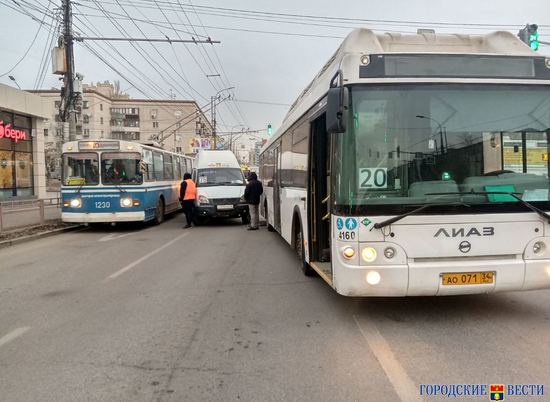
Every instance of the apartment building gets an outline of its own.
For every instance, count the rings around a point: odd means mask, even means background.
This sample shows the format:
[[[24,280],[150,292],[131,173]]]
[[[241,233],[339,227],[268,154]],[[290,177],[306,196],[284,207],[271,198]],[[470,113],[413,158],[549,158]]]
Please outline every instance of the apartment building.
[[[197,138],[207,138],[213,133],[211,125],[195,100],[161,100],[133,99],[117,90],[113,84],[107,81],[83,86],[82,103],[82,111],[76,126],[76,139],[119,139],[149,143],[153,141],[160,143],[164,149],[185,154],[192,155],[196,149],[193,145]],[[45,138],[46,162],[48,177],[56,180],[60,175],[60,157],[61,144],[70,138],[63,138],[63,128],[58,116],[61,99],[59,89],[30,91],[46,100],[48,114],[52,118],[46,123],[48,134]]]

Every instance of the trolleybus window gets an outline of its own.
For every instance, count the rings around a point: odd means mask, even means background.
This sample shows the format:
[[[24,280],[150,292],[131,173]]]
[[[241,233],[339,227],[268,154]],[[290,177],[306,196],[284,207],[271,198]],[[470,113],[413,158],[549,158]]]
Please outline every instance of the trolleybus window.
[[[63,155],[63,184],[67,186],[72,186],[95,185],[99,184],[99,159],[97,153],[67,153]]]
[[[102,184],[141,184],[143,181],[143,175],[140,169],[141,154],[137,153],[109,152],[105,152],[101,155],[102,169]]]
[[[369,211],[382,212],[383,206],[400,206],[431,202],[465,202],[503,210],[514,208],[512,198],[477,196],[464,197],[457,193],[471,191],[515,191],[526,200],[543,202],[549,208],[549,167],[548,163],[550,127],[550,87],[530,87],[515,85],[450,85],[393,85],[353,88],[351,110],[347,133],[338,137],[337,173],[335,183],[336,205],[369,205]],[[431,196],[432,193],[454,193],[447,196]]]
[[[153,154],[154,170],[155,180],[159,181],[164,180],[164,169],[163,154],[157,151],[154,151]]]

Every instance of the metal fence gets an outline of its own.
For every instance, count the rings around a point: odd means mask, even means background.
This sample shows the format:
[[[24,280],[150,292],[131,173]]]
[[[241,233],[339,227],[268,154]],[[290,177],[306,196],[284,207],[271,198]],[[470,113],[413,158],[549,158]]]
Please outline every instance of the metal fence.
[[[61,216],[61,199],[58,197],[54,198],[38,199],[24,200],[4,201],[0,202],[0,233],[7,230],[15,229],[27,226],[42,225],[49,221],[59,220]]]

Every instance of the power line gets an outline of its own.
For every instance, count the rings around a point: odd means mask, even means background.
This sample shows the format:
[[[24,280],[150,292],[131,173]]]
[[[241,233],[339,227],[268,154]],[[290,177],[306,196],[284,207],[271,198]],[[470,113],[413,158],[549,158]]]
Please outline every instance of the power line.
[[[518,24],[503,24],[483,23],[461,22],[424,21],[412,20],[398,20],[376,19],[325,16],[306,14],[271,12],[255,10],[249,10],[234,8],[194,5],[195,8],[204,10],[199,13],[209,15],[215,15],[224,17],[229,16],[253,16],[275,18],[297,19],[319,21],[326,21],[347,23],[351,22],[360,23],[368,23],[401,24],[410,25],[459,26],[492,28],[497,28],[518,27]],[[140,0],[132,0],[132,6],[149,9],[153,8],[150,1]],[[174,6],[174,3],[169,1],[153,0],[168,7],[168,5]],[[550,27],[550,25],[538,25],[541,27]],[[106,1],[102,2],[106,4],[110,3]],[[217,12],[219,14],[212,14]]]
[[[223,75],[219,77],[223,87],[234,87],[229,78],[217,53],[215,48],[212,48],[214,54],[217,59],[219,66]],[[237,111],[245,125],[249,125],[248,124],[244,115],[238,106],[238,105],[233,102],[229,102],[225,105],[232,115],[236,122],[240,121],[235,115],[232,109],[228,106],[231,104],[235,106]],[[177,1],[187,20],[196,34],[197,32],[185,10],[184,5],[178,0]],[[214,62],[210,56],[205,46],[202,47],[210,62],[216,74],[219,74]],[[206,35],[209,35],[201,21],[199,16],[196,12],[190,0],[189,2],[200,24],[201,24]],[[234,90],[229,93],[232,95],[231,100],[236,96]],[[223,124],[225,125],[225,122],[221,119]]]
[[[30,44],[25,52],[21,58],[17,61],[13,67],[6,72],[2,74],[0,74],[0,77],[6,76],[14,70],[26,57],[31,49],[34,45],[39,34],[44,24],[43,23],[48,13],[44,13],[41,23],[40,23],[36,32]],[[49,10],[49,4],[48,6],[48,12]]]
[[[291,105],[292,104],[274,102],[264,101],[254,100],[250,100],[234,99],[235,102],[240,103],[246,103],[257,104],[270,105],[279,106],[290,107]]]

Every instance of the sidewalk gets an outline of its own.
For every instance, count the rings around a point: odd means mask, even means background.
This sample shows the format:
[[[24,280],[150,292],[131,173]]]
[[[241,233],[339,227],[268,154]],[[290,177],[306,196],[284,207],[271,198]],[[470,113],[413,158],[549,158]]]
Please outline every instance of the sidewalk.
[[[6,201],[0,202],[0,234],[19,228],[24,228],[30,226],[44,225],[51,222],[59,221],[61,217],[61,207],[59,198],[52,198],[50,199],[36,199],[26,200]]]
[[[61,221],[56,221],[43,225],[28,226],[0,233],[0,249],[16,244],[37,239],[40,238],[78,229],[83,227],[79,225],[62,223]]]

